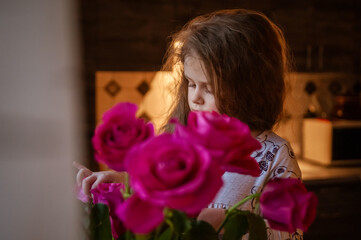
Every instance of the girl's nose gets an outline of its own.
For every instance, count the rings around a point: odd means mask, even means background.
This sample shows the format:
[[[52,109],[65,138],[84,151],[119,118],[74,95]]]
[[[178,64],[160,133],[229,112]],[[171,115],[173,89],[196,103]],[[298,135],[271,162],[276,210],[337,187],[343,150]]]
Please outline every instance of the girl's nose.
[[[192,98],[192,102],[195,104],[200,105],[204,104],[204,100],[199,90],[196,90],[193,95]]]

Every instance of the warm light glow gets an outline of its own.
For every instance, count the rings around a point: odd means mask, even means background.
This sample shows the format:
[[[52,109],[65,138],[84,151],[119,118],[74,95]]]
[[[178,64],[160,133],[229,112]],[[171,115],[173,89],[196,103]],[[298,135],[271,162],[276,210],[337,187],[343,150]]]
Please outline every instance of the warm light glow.
[[[182,65],[177,56],[174,56],[174,63],[172,71],[173,71],[173,74],[179,74],[181,70],[181,67]],[[182,43],[179,41],[175,41],[173,45],[173,46],[175,50],[175,53],[176,51],[179,55],[180,51],[181,47],[182,47]]]
[[[338,117],[342,117],[343,116],[343,112],[340,108],[339,111],[338,109],[336,113]]]
[[[146,95],[140,105],[140,112],[146,111],[150,115],[152,119],[152,123],[153,123],[157,132],[159,129],[165,121],[170,107],[173,101],[174,97],[173,93],[174,89],[174,78],[172,72],[162,71],[158,71],[154,77],[151,84],[151,89]]]
[[[182,45],[183,44],[179,41],[175,41],[173,47],[176,49],[181,47]]]

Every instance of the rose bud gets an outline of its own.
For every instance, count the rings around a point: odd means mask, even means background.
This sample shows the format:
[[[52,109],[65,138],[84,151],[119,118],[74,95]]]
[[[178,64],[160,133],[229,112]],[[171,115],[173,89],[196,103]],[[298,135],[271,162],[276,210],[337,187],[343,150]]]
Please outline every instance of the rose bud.
[[[305,186],[299,179],[287,178],[276,178],[269,181],[264,188],[260,197],[260,210],[263,216],[268,222],[271,228],[273,229],[290,232],[290,233],[295,232],[297,228],[306,231],[316,217],[316,210],[318,202],[316,195],[312,192],[308,192]]]

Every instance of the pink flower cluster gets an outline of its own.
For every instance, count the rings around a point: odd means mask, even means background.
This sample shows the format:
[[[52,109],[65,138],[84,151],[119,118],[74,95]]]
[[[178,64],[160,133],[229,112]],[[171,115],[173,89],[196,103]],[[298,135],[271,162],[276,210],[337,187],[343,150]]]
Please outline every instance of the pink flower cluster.
[[[128,171],[130,178],[130,184],[134,194],[125,201],[119,200],[117,205],[109,205],[111,212],[117,216],[127,228],[136,233],[147,233],[151,231],[164,220],[163,214],[164,208],[176,209],[184,212],[190,216],[195,216],[211,202],[223,184],[222,177],[224,171],[230,171],[257,176],[261,173],[258,164],[250,155],[254,151],[260,147],[260,143],[252,137],[248,126],[237,119],[215,113],[204,112],[190,113],[187,126],[177,124],[173,134],[165,133],[157,136],[153,135],[153,127],[142,120],[135,117],[137,106],[130,103],[120,103],[104,114],[103,121],[96,129],[92,140],[96,153],[96,160],[106,164],[109,168],[119,171]]]
[[[130,103],[120,103],[104,114],[103,121],[96,129],[92,140],[96,153],[96,160],[108,165],[108,167],[117,171],[127,171],[130,178],[130,186],[133,192],[129,198],[124,199],[120,190],[125,186],[113,184],[102,184],[92,191],[94,203],[98,202],[109,205],[113,236],[118,236],[125,228],[135,233],[145,234],[154,230],[164,219],[164,209],[174,209],[182,211],[189,216],[195,216],[211,202],[223,184],[222,176],[225,171],[235,172],[255,176],[260,174],[259,164],[249,155],[262,146],[253,138],[247,125],[234,118],[213,112],[190,112],[186,127],[174,121],[176,126],[173,134],[165,133],[155,136],[152,125],[146,123],[142,120],[135,117],[137,106]],[[287,225],[287,229],[292,230],[296,227],[307,228],[308,223],[298,222],[289,223],[289,219],[304,218],[312,219],[314,216],[307,216],[307,208],[297,212],[292,208],[301,208],[296,204],[289,206],[285,222],[273,218],[272,208],[276,207],[274,201],[271,208],[267,208],[270,199],[269,194],[273,192],[271,187],[265,187],[265,194],[261,197],[264,216],[270,219],[271,226]],[[286,196],[282,188],[277,188],[277,196]],[[286,198],[281,204],[287,204],[290,199]],[[311,200],[306,197],[301,200],[305,202]],[[296,198],[300,197],[304,193],[297,193]],[[277,223],[273,224],[272,220]]]

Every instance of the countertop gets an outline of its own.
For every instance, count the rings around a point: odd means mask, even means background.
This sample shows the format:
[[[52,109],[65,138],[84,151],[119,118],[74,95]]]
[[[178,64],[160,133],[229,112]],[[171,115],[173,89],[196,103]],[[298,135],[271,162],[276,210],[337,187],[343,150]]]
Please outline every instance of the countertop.
[[[360,203],[361,195],[361,165],[345,166],[323,166],[303,160],[298,159],[299,164],[303,175],[303,181],[308,191],[312,192],[317,195],[318,202],[316,218],[308,230],[304,235],[304,239],[331,239],[335,240],[344,239],[360,239],[361,213],[361,207]]]
[[[341,181],[344,179],[353,179],[361,182],[361,165],[349,166],[324,166],[320,165],[304,160],[300,159],[298,162],[301,169],[302,174],[302,178],[304,182],[320,181],[325,180],[337,180]]]

